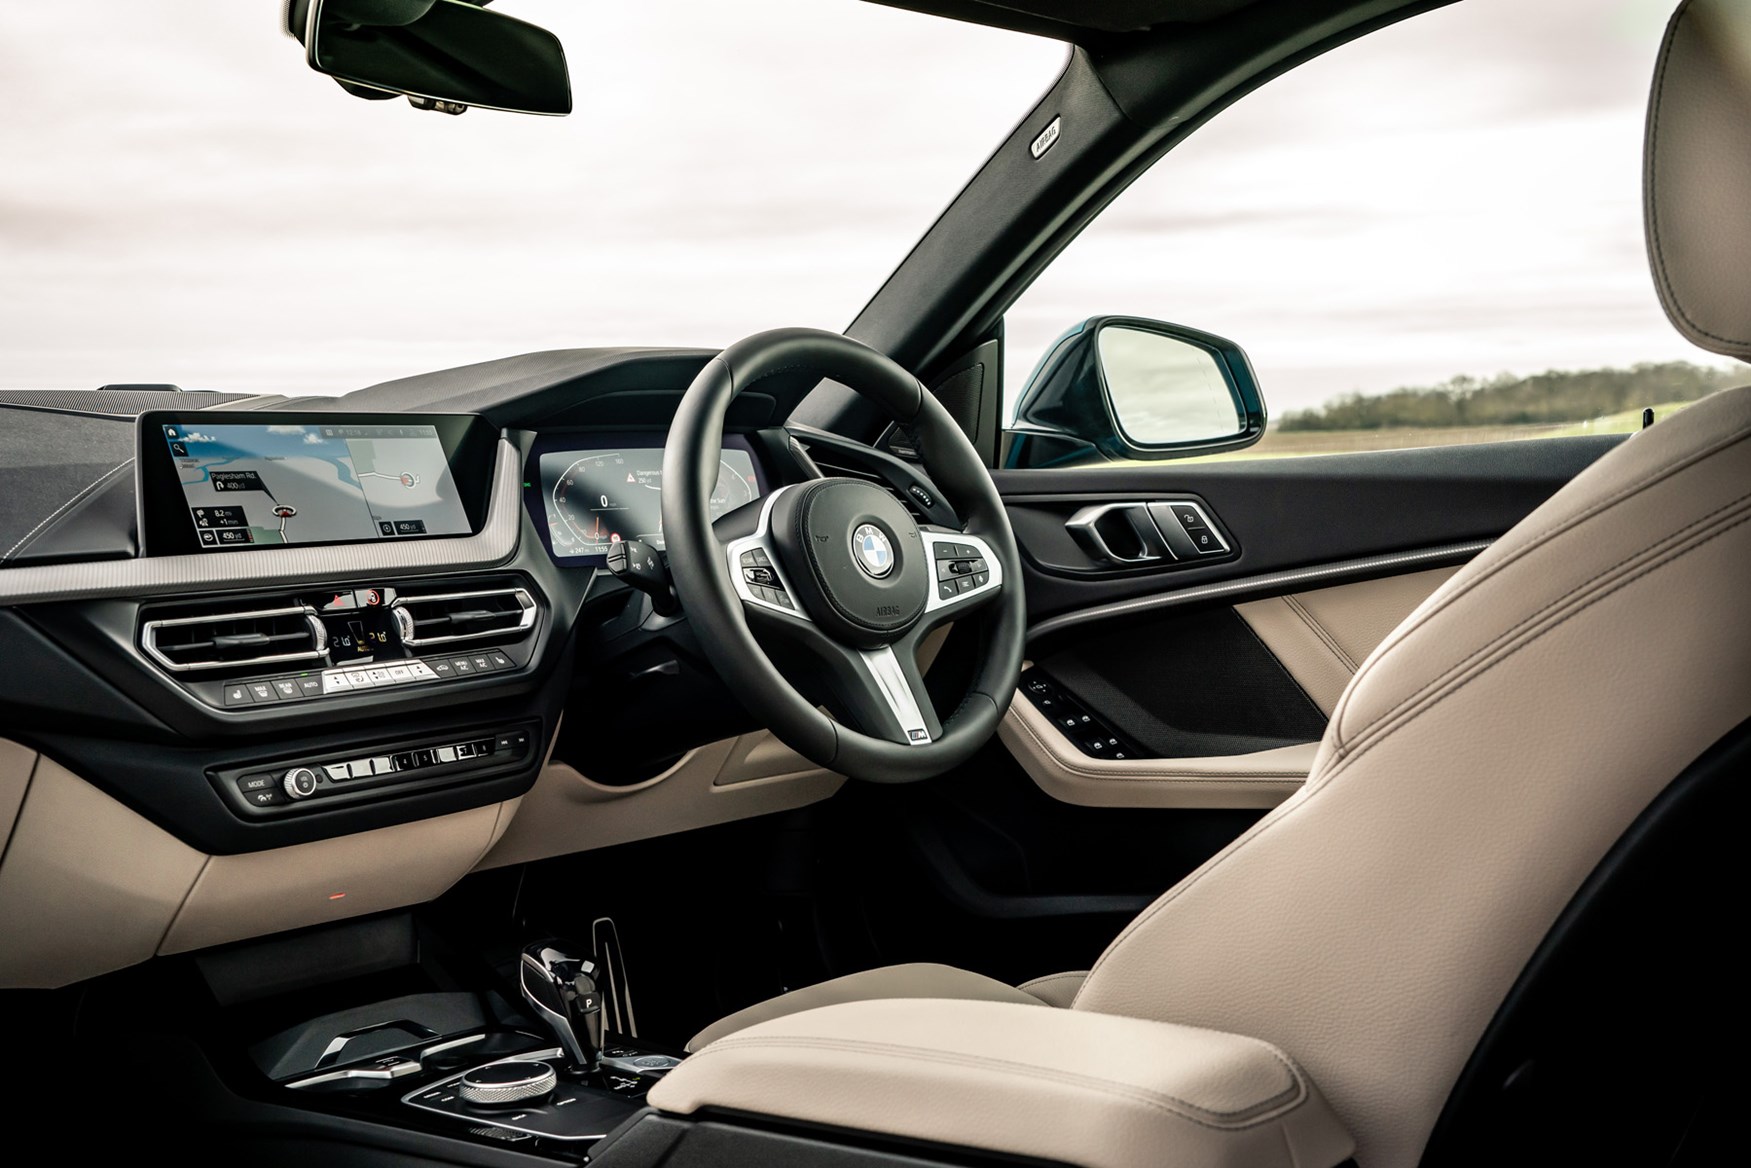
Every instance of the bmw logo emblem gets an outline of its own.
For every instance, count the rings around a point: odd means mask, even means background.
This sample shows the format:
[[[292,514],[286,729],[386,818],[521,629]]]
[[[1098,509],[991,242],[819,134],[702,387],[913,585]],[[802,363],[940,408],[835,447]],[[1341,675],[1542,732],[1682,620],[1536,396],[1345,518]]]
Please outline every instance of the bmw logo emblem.
[[[893,547],[888,537],[873,524],[865,523],[854,529],[852,543],[856,561],[864,572],[874,578],[883,578],[892,571],[895,561]]]

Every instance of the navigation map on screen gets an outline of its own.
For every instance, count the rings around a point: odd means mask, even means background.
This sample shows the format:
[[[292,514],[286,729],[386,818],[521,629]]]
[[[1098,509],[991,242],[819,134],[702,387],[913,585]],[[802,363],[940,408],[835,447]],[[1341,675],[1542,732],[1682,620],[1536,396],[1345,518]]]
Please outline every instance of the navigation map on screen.
[[[209,425],[192,421],[162,426],[201,548],[219,550],[287,544],[329,543],[470,533],[470,526],[436,428],[430,425]]]

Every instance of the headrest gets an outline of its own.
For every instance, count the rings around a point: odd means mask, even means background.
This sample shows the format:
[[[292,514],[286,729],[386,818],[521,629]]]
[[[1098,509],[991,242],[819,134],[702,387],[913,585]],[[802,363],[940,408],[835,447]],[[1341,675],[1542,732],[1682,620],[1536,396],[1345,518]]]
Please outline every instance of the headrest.
[[[1684,0],[1669,24],[1656,67],[1646,131],[1645,164],[1645,217],[1651,266],[1662,303],[1677,329],[1702,348],[1741,358],[1751,357],[1751,3],[1746,0]]]

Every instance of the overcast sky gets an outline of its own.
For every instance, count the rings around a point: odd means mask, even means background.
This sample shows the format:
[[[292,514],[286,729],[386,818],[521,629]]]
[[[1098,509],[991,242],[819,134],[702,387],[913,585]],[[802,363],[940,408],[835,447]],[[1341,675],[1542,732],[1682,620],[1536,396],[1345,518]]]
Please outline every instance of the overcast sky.
[[[299,46],[278,34],[279,0],[61,0],[7,6],[0,31],[0,386],[61,388],[140,380],[263,392],[340,392],[389,377],[533,349],[612,343],[723,344],[759,328],[795,324],[842,328],[1063,64],[1062,45],[846,0],[500,0],[503,9],[556,30],[570,53],[577,113],[561,120],[472,111],[458,119],[354,99],[303,66]],[[1250,351],[1275,409],[1447,376],[1704,356],[1675,336],[1656,306],[1641,247],[1638,174],[1642,108],[1668,0],[1466,0],[1345,48],[1268,86],[1209,124],[1122,198],[1025,297],[1010,320],[1012,373],[1073,320],[1107,311],[1163,317],[1227,335]]]

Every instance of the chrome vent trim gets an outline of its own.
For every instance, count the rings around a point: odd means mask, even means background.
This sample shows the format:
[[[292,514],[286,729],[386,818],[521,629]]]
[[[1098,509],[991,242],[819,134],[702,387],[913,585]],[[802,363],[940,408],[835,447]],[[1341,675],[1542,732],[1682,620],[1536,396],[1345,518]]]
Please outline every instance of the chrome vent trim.
[[[389,607],[402,643],[411,646],[445,644],[489,639],[506,640],[520,639],[533,629],[538,607],[529,591],[521,587],[501,587],[459,592],[397,597]],[[411,609],[426,605],[447,605],[474,600],[507,596],[514,599],[518,610],[486,614],[469,614],[470,619],[498,620],[514,618],[514,622],[472,632],[423,636],[418,635],[419,625],[430,620],[422,621]],[[452,614],[444,613],[442,619],[451,620]]]
[[[140,641],[143,652],[167,671],[180,672],[324,659],[327,648],[327,632],[315,609],[309,605],[293,604],[284,607],[248,610],[240,612],[214,612],[184,617],[148,620],[142,627]],[[179,662],[172,659],[160,647],[158,634],[161,629],[224,624],[294,616],[303,617],[311,639],[311,648],[294,652]]]

